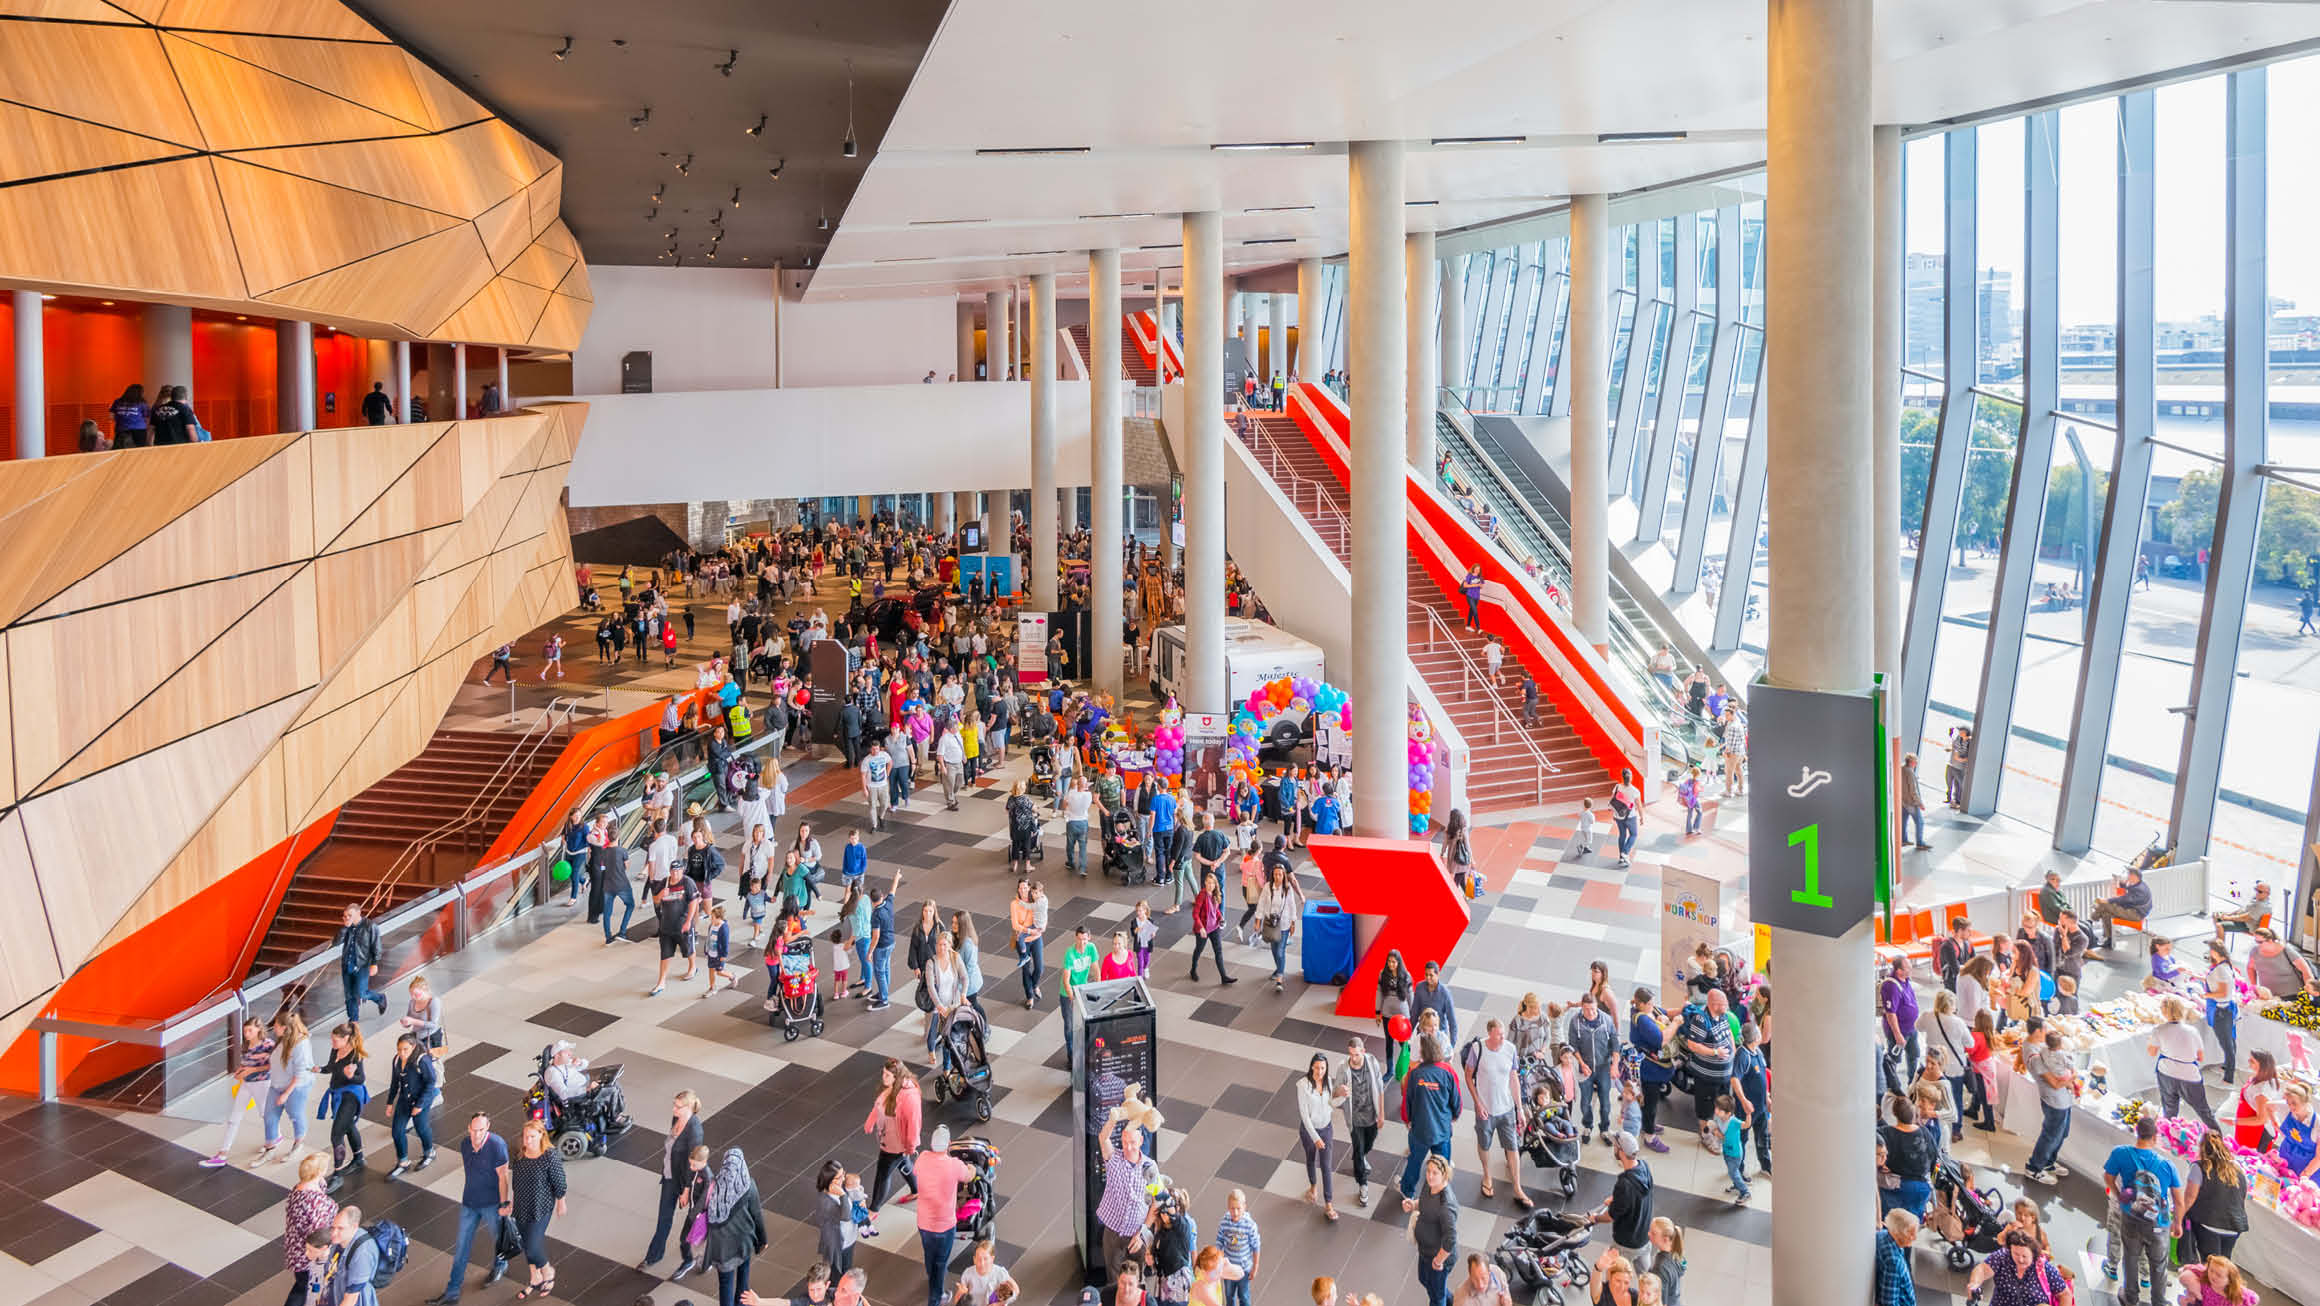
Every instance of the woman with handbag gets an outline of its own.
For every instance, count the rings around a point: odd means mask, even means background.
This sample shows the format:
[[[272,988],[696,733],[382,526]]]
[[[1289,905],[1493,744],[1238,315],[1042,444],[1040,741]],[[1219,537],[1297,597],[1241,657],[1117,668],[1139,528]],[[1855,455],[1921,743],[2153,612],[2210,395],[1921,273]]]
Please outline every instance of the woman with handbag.
[[[1398,1017],[1407,1020],[1410,1008],[1411,993],[1414,981],[1398,949],[1389,949],[1378,979],[1375,1004],[1385,1042],[1385,1062],[1389,1067],[1397,1063],[1401,1047],[1393,1032],[1393,1021]]]
[[[1668,1022],[1656,1003],[1652,989],[1639,987],[1634,992],[1631,1002],[1631,1019],[1628,1041],[1638,1054],[1642,1124],[1641,1142],[1653,1151],[1664,1153],[1669,1150],[1658,1121],[1659,1106],[1672,1094],[1678,1062],[1670,1056],[1667,1047]]]
[[[706,1224],[702,1256],[705,1264],[716,1271],[718,1278],[719,1306],[738,1306],[741,1293],[749,1291],[750,1269],[754,1256],[764,1250],[768,1241],[761,1201],[740,1148],[727,1148],[709,1190],[703,1212]]]
[[[1283,838],[1276,836],[1275,854],[1281,860],[1271,864],[1258,904],[1262,935],[1271,952],[1274,964],[1272,979],[1277,993],[1284,991],[1287,948],[1301,914],[1304,896],[1288,867]]]
[[[547,1250],[547,1232],[551,1218],[566,1212],[567,1183],[561,1155],[551,1143],[545,1122],[531,1118],[522,1126],[516,1151],[509,1164],[512,1214],[528,1270],[528,1286],[517,1294],[516,1301],[553,1295],[556,1274]]]
[[[889,1057],[881,1071],[881,1087],[862,1130],[877,1135],[877,1157],[867,1204],[871,1219],[862,1226],[862,1237],[876,1238],[875,1217],[885,1200],[889,1177],[898,1170],[909,1185],[911,1200],[916,1201],[918,1190],[910,1159],[917,1149],[922,1114],[921,1087],[901,1060]]]

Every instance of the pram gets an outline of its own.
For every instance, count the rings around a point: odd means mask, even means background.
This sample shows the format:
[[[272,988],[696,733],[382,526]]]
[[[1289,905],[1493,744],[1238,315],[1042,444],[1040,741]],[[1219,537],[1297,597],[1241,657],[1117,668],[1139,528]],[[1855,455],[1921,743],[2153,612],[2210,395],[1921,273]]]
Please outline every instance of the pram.
[[[1577,1128],[1566,1104],[1548,1101],[1549,1095],[1542,1090],[1534,1095],[1529,1121],[1522,1138],[1523,1148],[1533,1163],[1543,1169],[1557,1171],[1557,1181],[1563,1200],[1568,1201],[1576,1191],[1580,1156]]]
[[[540,1053],[534,1084],[523,1100],[526,1117],[543,1121],[561,1156],[568,1161],[606,1154],[613,1142],[630,1129],[632,1122],[625,1111],[625,1097],[620,1085],[622,1067],[618,1064],[594,1067],[587,1090],[570,1100],[559,1100],[546,1088],[545,1074],[558,1046],[551,1044]]]
[[[949,1156],[966,1164],[968,1172],[959,1187],[956,1210],[958,1232],[969,1245],[994,1236],[996,1212],[996,1178],[1000,1163],[1000,1152],[986,1140],[973,1137],[954,1139],[948,1151]]]
[[[1131,815],[1107,813],[1104,820],[1102,867],[1106,874],[1117,875],[1123,885],[1141,884],[1149,878],[1148,865],[1143,844],[1136,836],[1137,823]]]
[[[1564,1306],[1563,1286],[1579,1288],[1582,1301],[1591,1272],[1579,1249],[1589,1241],[1592,1225],[1588,1222],[1541,1209],[1521,1218],[1503,1237],[1492,1259],[1506,1275],[1510,1286],[1517,1294],[1533,1296],[1554,1306]]]
[[[982,1015],[971,1005],[962,1005],[951,1017],[938,1043],[939,1062],[933,1082],[934,1098],[939,1103],[947,1098],[964,1102],[972,1097],[978,1121],[988,1121],[991,1117],[993,1076],[988,1057],[986,1029]]]
[[[1033,744],[1029,751],[1031,774],[1028,787],[1029,794],[1053,801],[1057,799],[1056,785],[1058,774],[1056,754],[1053,745],[1043,742]]]
[[[1945,1258],[1952,1271],[1965,1272],[1977,1258],[1996,1251],[2005,1225],[2000,1213],[2004,1210],[2000,1194],[1994,1189],[1977,1190],[1972,1186],[1971,1174],[1963,1163],[1945,1156],[1935,1167],[1932,1182],[1934,1200],[1924,1224],[1945,1244]]]
[[[823,999],[819,989],[814,935],[807,933],[795,937],[782,946],[774,967],[773,983],[777,991],[769,1023],[780,1025],[785,1041],[795,1041],[802,1026],[808,1027],[813,1035],[820,1036],[824,1027]]]

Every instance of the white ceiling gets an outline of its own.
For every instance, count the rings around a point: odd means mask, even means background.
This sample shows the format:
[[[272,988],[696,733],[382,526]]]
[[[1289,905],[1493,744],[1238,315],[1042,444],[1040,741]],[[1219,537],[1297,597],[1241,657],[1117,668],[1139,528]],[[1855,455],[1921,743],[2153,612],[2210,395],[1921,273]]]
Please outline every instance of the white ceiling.
[[[1408,140],[1407,191],[1412,228],[1446,230],[1550,207],[1572,193],[1630,191],[1760,163],[1765,92],[1764,7],[1755,0],[1266,0],[1174,0],[1159,6],[1031,0],[954,0],[811,283],[810,298],[985,291],[1037,270],[1084,281],[1086,248],[1118,243],[1130,274],[1181,263],[1177,242],[1181,211],[1222,210],[1228,271],[1345,252],[1346,140]],[[2222,62],[2272,56],[2320,40],[2320,5],[2204,0],[1877,0],[1875,117],[1911,125],[1969,118]],[[1214,143],[1312,140],[1315,150],[1290,153],[1216,152]],[[1685,141],[1598,145],[1597,133],[1689,132]],[[978,148],[1090,147],[1084,155],[977,156]],[[1523,135],[1517,146],[1430,146],[1435,138]]]

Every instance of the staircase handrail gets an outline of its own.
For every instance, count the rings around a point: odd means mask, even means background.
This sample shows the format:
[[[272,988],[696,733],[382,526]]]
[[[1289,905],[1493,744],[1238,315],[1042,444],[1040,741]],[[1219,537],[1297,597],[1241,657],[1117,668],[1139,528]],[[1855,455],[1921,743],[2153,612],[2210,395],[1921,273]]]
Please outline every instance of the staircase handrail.
[[[1507,728],[1511,727],[1517,740],[1531,756],[1538,771],[1534,795],[1543,800],[1546,775],[1560,775],[1562,769],[1552,762],[1537,745],[1528,728],[1486,683],[1483,696],[1492,709],[1492,743],[1503,742]],[[1453,632],[1429,604],[1418,608],[1426,616],[1428,623],[1428,651],[1434,651],[1445,638],[1449,648],[1458,658],[1466,674],[1467,682],[1462,688],[1461,702],[1471,702],[1474,683],[1484,681],[1483,673]]]
[[[1344,504],[1336,496],[1334,486],[1302,476],[1289,467],[1287,457],[1277,446],[1273,438],[1254,417],[1244,412],[1235,416],[1236,430],[1263,464],[1267,473],[1286,491],[1298,487],[1309,488],[1314,498],[1317,512],[1327,511],[1345,521],[1350,529],[1350,516]],[[1290,496],[1293,506],[1298,506],[1293,492]]]

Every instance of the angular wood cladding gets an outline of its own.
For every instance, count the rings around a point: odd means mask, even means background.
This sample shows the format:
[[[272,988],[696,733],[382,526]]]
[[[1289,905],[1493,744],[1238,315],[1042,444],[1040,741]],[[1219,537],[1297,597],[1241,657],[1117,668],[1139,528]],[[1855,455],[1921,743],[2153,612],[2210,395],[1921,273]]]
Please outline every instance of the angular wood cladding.
[[[334,0],[0,0],[0,280],[60,292],[152,298],[238,311],[318,318],[362,334],[561,350],[577,346],[592,299],[575,243],[559,219],[561,163]]]
[[[0,579],[0,894],[32,909],[0,914],[0,1047],[11,1041],[60,983],[87,959],[300,830],[419,752],[476,659],[572,605],[570,543],[559,496],[587,406],[556,403],[489,420],[350,428],[0,464],[0,530],[12,561]]]

